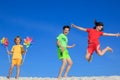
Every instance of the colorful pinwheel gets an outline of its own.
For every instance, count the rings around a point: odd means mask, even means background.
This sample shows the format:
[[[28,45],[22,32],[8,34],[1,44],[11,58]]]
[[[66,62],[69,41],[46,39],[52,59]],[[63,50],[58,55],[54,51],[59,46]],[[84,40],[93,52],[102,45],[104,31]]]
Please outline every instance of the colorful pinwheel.
[[[33,38],[27,37],[24,39],[24,44],[26,47],[27,48],[31,45],[32,39]]]
[[[8,39],[4,37],[3,37],[1,41],[2,42],[0,43],[6,47],[8,47]]]

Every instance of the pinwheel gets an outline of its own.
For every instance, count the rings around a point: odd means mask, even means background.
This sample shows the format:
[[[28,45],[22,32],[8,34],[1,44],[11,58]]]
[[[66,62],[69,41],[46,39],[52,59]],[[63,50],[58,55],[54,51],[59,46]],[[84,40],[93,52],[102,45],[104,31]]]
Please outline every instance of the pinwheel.
[[[27,37],[24,39],[24,44],[26,47],[27,48],[31,45],[32,39],[33,38]]]
[[[1,41],[1,44],[6,47],[8,47],[8,39],[4,37],[3,37]]]

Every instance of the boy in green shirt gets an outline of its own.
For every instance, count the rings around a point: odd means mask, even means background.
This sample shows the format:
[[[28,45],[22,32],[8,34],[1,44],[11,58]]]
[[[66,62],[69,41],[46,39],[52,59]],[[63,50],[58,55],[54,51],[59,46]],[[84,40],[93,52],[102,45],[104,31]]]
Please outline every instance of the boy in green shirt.
[[[63,29],[63,33],[60,34],[57,38],[58,54],[58,58],[62,61],[62,65],[59,72],[58,76],[58,80],[61,78],[62,74],[63,71],[66,65],[67,65],[66,71],[65,72],[64,77],[67,77],[67,75],[72,65],[72,60],[69,55],[67,48],[72,48],[76,45],[74,44],[71,46],[69,46],[67,45],[68,41],[67,34],[69,33],[70,29],[70,27],[68,26],[64,26]],[[68,66],[67,64],[68,62]]]

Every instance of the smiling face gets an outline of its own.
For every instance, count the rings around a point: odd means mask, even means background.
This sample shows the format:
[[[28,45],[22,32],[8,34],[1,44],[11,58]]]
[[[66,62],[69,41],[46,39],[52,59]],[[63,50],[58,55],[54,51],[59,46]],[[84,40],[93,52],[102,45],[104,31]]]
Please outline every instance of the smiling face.
[[[20,38],[16,38],[15,42],[17,45],[20,44],[21,41]]]
[[[20,37],[16,37],[14,40],[15,44],[18,45],[20,44],[21,40],[21,38]]]
[[[96,29],[98,31],[103,31],[103,26],[105,25],[101,22],[94,21],[96,22],[94,22],[95,26],[94,29]]]
[[[63,32],[66,36],[69,32],[71,30],[69,28],[65,28],[63,31]]]
[[[96,30],[101,31],[103,30],[103,26],[96,26]]]

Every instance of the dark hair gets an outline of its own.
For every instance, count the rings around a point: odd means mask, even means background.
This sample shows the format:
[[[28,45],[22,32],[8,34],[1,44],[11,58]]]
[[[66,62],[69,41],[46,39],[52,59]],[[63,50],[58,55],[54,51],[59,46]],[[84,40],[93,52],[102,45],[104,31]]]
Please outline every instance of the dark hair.
[[[101,22],[97,22],[95,19],[94,21],[95,27],[94,25],[93,29],[96,29],[97,26],[103,26],[105,25]],[[103,31],[103,28],[100,30]]]
[[[69,28],[70,31],[70,26],[66,25],[67,26],[63,26],[63,31],[65,28]]]
[[[19,38],[21,43],[22,39],[21,40],[20,36],[16,36],[14,40],[15,44],[17,42],[15,42],[17,38]]]

